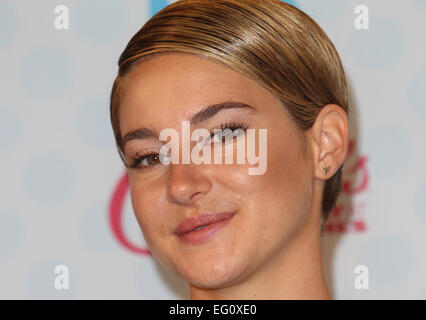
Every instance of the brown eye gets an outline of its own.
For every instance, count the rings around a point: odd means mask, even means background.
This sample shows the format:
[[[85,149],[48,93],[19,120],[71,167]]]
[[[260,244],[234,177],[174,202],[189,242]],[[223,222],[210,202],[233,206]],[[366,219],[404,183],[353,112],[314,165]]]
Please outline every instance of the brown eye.
[[[158,164],[161,163],[160,155],[155,153],[149,153],[151,154],[141,155],[135,158],[133,158],[133,164],[128,167],[132,168],[138,168],[142,169],[150,167]]]
[[[157,164],[161,162],[160,160],[160,156],[157,154],[153,155],[151,155],[147,157],[146,158],[147,162],[149,165],[153,165]]]

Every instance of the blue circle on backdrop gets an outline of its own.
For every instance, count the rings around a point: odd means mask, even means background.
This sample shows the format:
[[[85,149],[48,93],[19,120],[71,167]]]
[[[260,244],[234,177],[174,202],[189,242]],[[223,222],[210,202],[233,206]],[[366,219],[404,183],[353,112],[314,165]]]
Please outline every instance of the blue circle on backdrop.
[[[17,116],[12,110],[8,108],[0,107],[0,156],[4,155],[12,149],[15,145],[18,139],[20,131],[20,124]]]
[[[426,117],[426,70],[422,70],[414,74],[412,78],[409,82],[408,89],[408,99],[409,103],[419,115]]]
[[[81,238],[82,240],[89,250],[96,252],[110,252],[114,250],[119,249],[118,243],[114,240],[112,232],[109,227],[108,212],[107,208],[105,203],[103,203],[89,208],[81,218],[80,223]]]
[[[372,170],[372,176],[385,179],[390,178],[394,178],[400,175],[409,167],[412,156],[411,149],[409,145],[409,140],[404,131],[397,127],[378,127],[369,131],[365,136],[365,148],[367,152],[369,166]]]
[[[21,66],[20,74],[22,85],[29,94],[37,98],[47,99],[57,97],[64,93],[71,86],[72,68],[70,63],[70,59],[66,51],[59,47],[47,45],[33,49],[24,56]]]
[[[297,1],[289,0],[282,0],[280,1],[285,2],[296,7],[297,7],[296,2]]]
[[[418,300],[426,300],[426,290],[422,289],[425,291],[423,291],[419,294],[417,296],[415,299]]]
[[[370,287],[392,285],[406,278],[412,270],[414,263],[414,254],[412,246],[406,238],[398,234],[387,234],[380,236],[374,236],[368,240],[362,249],[358,259],[359,264],[366,265],[369,271]]]
[[[414,202],[415,212],[419,219],[426,223],[426,183],[425,181],[418,189],[415,194]]]
[[[78,285],[76,271],[68,261],[67,259],[55,258],[44,260],[44,261],[32,267],[28,276],[29,299],[49,299],[53,300],[58,299],[68,299],[75,298],[76,289]],[[55,274],[55,268],[60,265],[64,265],[68,268],[69,289],[57,289],[55,286],[55,279],[60,279],[66,276],[66,272],[63,270],[56,270],[59,272]]]
[[[413,4],[418,8],[423,10],[426,11],[426,1],[424,0],[412,0]]]
[[[78,133],[81,139],[89,145],[93,147],[114,147],[115,144],[113,131],[110,123],[109,106],[108,102],[103,98],[94,98],[85,102],[77,112],[76,118],[76,122]]]
[[[349,47],[351,55],[356,62],[365,67],[371,69],[378,70],[390,67],[400,60],[405,50],[405,38],[403,30],[399,24],[394,21],[387,18],[377,17],[373,19],[370,15],[369,24],[369,29],[365,30],[360,30],[354,29],[349,36]]]
[[[89,0],[91,1],[81,0],[75,10],[74,17],[75,21],[74,24],[81,37],[82,37],[96,44],[107,42],[112,40],[124,32],[128,15],[128,11],[126,8],[126,4],[121,0],[108,1],[100,0]]]
[[[22,244],[23,240],[23,227],[22,223],[19,218],[15,215],[5,212],[1,211],[0,214],[0,262],[8,258],[20,248]]]
[[[18,19],[17,14],[15,8],[6,3],[0,3],[0,48],[8,46],[15,40],[18,33]]]
[[[39,204],[46,205],[56,204],[65,201],[70,195],[74,187],[75,168],[67,158],[59,154],[51,153],[34,158],[30,158],[28,165],[25,171],[24,180],[24,187],[26,192],[31,199]]]
[[[172,2],[168,0],[149,0],[149,11],[150,17],[151,17],[168,5]],[[280,1],[285,2],[294,6],[297,7],[296,2],[297,1],[289,0],[282,0]],[[342,1],[337,1],[336,3],[338,6],[341,2]],[[323,0],[326,1],[328,1],[327,0]]]
[[[343,13],[348,6],[348,2],[339,0],[320,0],[322,1],[314,0],[305,0],[300,4],[299,8],[308,14],[318,23],[321,21],[327,21],[331,20],[336,19]]]
[[[187,282],[181,277],[174,272],[171,271],[164,266],[153,257],[147,257],[140,260],[137,266],[135,276],[135,285],[138,291],[140,291],[142,296],[141,299],[151,299],[155,300],[168,299],[172,300],[179,299],[187,300],[188,298]]]
[[[167,0],[150,0],[149,3],[149,10],[150,16],[152,16],[154,15],[168,5],[169,5],[169,1]]]

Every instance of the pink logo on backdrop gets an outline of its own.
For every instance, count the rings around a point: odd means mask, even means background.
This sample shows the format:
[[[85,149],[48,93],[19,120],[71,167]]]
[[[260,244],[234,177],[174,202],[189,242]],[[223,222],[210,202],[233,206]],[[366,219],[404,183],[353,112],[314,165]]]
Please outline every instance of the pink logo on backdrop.
[[[338,200],[335,206],[331,212],[324,229],[325,233],[365,232],[367,228],[365,220],[366,202],[361,198],[368,190],[370,176],[368,171],[367,164],[368,156],[358,156],[355,152],[356,141],[350,139],[347,159],[345,162],[342,180],[342,189]]]
[[[123,226],[123,219],[124,205],[127,193],[129,189],[129,185],[127,171],[120,179],[118,183],[113,192],[112,197],[110,201],[109,208],[109,220],[112,231],[114,236],[122,246],[131,251],[137,254],[152,255],[149,249],[137,246],[130,242],[126,237]]]

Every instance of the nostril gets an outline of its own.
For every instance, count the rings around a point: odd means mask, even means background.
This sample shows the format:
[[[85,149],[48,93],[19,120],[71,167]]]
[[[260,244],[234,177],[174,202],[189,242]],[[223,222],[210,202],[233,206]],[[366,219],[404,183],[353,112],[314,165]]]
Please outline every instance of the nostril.
[[[193,200],[202,195],[202,192],[198,192],[194,193],[191,197],[191,200]]]

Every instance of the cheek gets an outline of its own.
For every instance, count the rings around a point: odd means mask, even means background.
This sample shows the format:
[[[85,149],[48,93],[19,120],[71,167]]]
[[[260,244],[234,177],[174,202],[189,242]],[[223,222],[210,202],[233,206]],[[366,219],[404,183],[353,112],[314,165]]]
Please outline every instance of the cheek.
[[[170,245],[171,233],[171,226],[175,225],[175,221],[166,213],[171,213],[168,209],[165,194],[165,189],[160,179],[156,182],[151,179],[147,181],[137,178],[133,180],[129,173],[130,192],[132,205],[136,218],[141,229],[146,243],[156,260],[172,271],[177,271],[171,257],[174,250]]]
[[[267,160],[267,171],[262,175],[248,175],[248,170],[249,166],[228,172],[223,179],[228,181],[228,189],[232,189],[240,198],[251,217],[256,222],[250,225],[256,225],[258,229],[269,230],[276,227],[282,230],[297,224],[303,217],[310,199],[308,161],[297,144],[286,144],[281,142],[280,147],[277,148],[278,143],[271,137],[271,144],[268,143]]]
[[[157,189],[148,186],[141,181],[135,180],[129,179],[130,185],[130,193],[132,206],[137,220],[140,226],[147,241],[149,241],[151,237],[151,230],[158,230],[162,227],[160,222],[165,220],[161,218],[162,211],[161,206],[158,200],[159,199]]]
[[[257,168],[260,164],[248,165],[233,165],[213,166],[212,171],[208,173],[219,181],[225,191],[229,191],[248,206],[259,210],[259,206],[266,206],[273,208],[282,209],[284,205],[290,209],[295,208],[296,204],[304,201],[300,198],[306,196],[307,182],[309,181],[308,170],[309,163],[300,146],[301,142],[298,137],[292,132],[281,133],[268,135],[267,148],[267,168],[266,172],[260,175],[249,175],[249,168]],[[288,137],[287,141],[283,141],[283,136]],[[256,153],[258,156],[258,149]]]
[[[289,197],[295,194],[298,188],[302,187],[308,178],[307,174],[308,163],[296,146],[282,146],[279,148],[268,145],[267,158],[267,169],[265,173],[260,175],[249,175],[249,168],[257,168],[259,164],[253,165],[247,165],[231,166],[222,172],[218,171],[217,175],[220,175],[223,181],[227,181],[227,185],[233,184],[235,190],[239,190],[241,194],[251,195],[249,196],[258,195],[261,197],[270,197],[275,198],[284,196]]]
[[[281,148],[277,148],[270,153],[269,171],[267,180],[271,195],[275,197],[275,201],[276,205],[294,215],[302,214],[304,210],[306,201],[309,196],[309,172],[308,167],[309,163],[303,154],[298,145],[294,144],[290,144]]]

